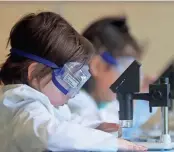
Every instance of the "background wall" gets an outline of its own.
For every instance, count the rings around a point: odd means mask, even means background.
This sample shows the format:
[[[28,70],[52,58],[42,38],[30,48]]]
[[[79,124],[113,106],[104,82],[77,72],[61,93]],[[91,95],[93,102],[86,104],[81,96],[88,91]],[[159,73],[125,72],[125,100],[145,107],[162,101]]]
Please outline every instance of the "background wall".
[[[174,2],[0,2],[0,18],[1,22],[0,27],[0,62],[4,61],[4,55],[7,54],[8,50],[5,50],[6,44],[8,37],[9,31],[12,26],[19,18],[25,14],[30,12],[34,12],[44,10],[51,10],[60,13],[67,18],[80,33],[89,23],[98,18],[104,16],[122,14],[126,14],[129,19],[129,23],[133,33],[140,40],[148,40],[147,54],[146,55],[142,62],[145,72],[155,74],[161,70],[173,54],[174,48],[174,43],[173,39],[174,31],[173,29],[174,25],[174,16],[173,18],[174,10]]]
[[[129,19],[129,23],[132,31],[139,40],[144,40],[148,39],[149,42],[146,56],[145,57],[142,62],[145,72],[151,74],[157,74],[165,65],[174,53],[174,2],[0,2],[0,63],[5,59],[5,55],[9,52],[5,49],[8,36],[10,29],[15,22],[22,16],[27,13],[45,10],[49,10],[54,11],[60,13],[80,32],[92,21],[103,16],[123,14],[127,15]],[[151,122],[157,119],[153,118]]]

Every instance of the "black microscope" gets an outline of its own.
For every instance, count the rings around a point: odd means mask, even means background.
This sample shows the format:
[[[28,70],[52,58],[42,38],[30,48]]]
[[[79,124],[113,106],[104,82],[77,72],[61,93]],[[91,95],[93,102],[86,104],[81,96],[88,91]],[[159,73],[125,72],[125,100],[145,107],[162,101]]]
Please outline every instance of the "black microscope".
[[[161,107],[162,119],[161,117],[162,123],[162,133],[159,142],[138,142],[138,144],[145,146],[150,150],[159,150],[164,149],[168,150],[174,148],[174,143],[171,142],[171,140],[168,129],[168,111],[172,104],[172,99],[174,99],[174,63],[173,61],[168,65],[166,69],[161,75],[154,83],[149,85],[149,93],[140,93],[140,70],[141,64],[135,60],[123,73],[111,86],[111,90],[115,93],[117,93],[117,98],[119,101],[119,114],[120,126],[124,128],[133,127],[133,100],[145,100],[149,101],[149,108],[150,112],[152,112],[152,108],[155,107]]]

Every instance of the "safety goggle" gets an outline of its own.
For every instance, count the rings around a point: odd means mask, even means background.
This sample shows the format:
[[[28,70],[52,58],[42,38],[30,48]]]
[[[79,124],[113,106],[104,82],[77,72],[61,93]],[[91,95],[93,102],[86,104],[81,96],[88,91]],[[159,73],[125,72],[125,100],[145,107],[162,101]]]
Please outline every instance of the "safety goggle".
[[[76,62],[71,62],[67,63],[62,67],[57,66],[56,64],[50,61],[32,54],[27,53],[23,51],[13,48],[11,49],[11,53],[14,53],[20,56],[22,56],[37,62],[40,63],[41,63],[51,68],[52,68],[52,81],[55,86],[64,94],[70,97],[71,98],[75,96],[79,91],[84,84],[91,76],[90,72],[89,71],[89,67],[88,65]]]

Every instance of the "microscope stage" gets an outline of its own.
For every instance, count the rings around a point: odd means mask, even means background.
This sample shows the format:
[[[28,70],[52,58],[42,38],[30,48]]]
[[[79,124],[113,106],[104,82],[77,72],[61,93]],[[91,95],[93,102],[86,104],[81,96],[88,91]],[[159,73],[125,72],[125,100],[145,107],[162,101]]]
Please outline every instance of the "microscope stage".
[[[163,150],[170,150],[174,149],[174,143],[173,142],[171,143],[165,144],[167,143],[153,142],[135,142],[136,144],[144,146],[148,148],[148,150],[152,151]]]

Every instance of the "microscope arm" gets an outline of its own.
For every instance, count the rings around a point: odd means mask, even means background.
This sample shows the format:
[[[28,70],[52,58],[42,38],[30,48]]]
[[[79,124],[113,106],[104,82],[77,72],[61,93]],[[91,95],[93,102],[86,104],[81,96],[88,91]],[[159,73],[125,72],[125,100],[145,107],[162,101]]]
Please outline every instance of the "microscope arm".
[[[133,99],[136,100],[145,100],[149,101],[150,99],[150,94],[148,93],[134,93],[133,95]]]

